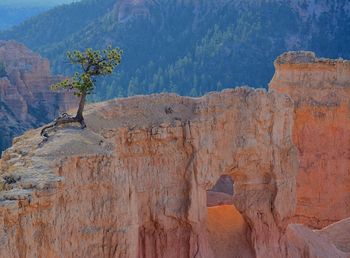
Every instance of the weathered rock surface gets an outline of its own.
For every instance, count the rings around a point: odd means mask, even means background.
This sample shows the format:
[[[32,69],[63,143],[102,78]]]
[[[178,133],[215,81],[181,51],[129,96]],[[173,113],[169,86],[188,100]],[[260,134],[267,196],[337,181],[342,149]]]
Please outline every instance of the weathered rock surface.
[[[247,88],[240,88],[211,94],[198,99],[167,95],[155,95],[115,100],[89,106],[86,114],[87,130],[72,126],[52,132],[49,141],[38,147],[41,140],[38,130],[30,131],[14,141],[14,145],[5,152],[1,161],[2,187],[0,194],[0,257],[213,257],[223,244],[222,240],[214,241],[208,237],[207,222],[217,224],[213,221],[208,221],[208,209],[206,203],[206,191],[212,188],[221,175],[228,175],[234,180],[234,205],[241,214],[236,222],[228,221],[227,227],[220,225],[223,230],[223,237],[243,231],[241,243],[250,243],[250,248],[235,249],[236,257],[249,254],[258,257],[286,257],[286,239],[284,235],[288,222],[294,214],[296,182],[295,178],[298,168],[296,150],[292,143],[291,132],[293,124],[293,104],[289,97],[280,94]],[[234,244],[227,243],[227,248],[234,248]],[[218,210],[223,214],[229,211]]]
[[[300,168],[297,178],[297,207],[295,221],[316,228],[321,228],[339,220],[350,217],[350,61],[339,60],[319,59],[311,52],[292,52],[281,55],[275,62],[276,71],[269,88],[290,95],[295,103],[295,119],[293,133],[293,140],[297,146],[299,151]]]
[[[330,225],[322,229],[323,230],[315,231],[320,235],[325,237],[329,240],[328,241],[335,245],[338,249],[349,254],[348,255],[350,258],[350,218],[346,218],[348,219],[345,219]]]
[[[299,224],[290,224],[287,229],[286,234],[288,241],[287,253],[287,257],[292,258],[298,257],[299,258],[310,258],[308,257],[327,258],[331,257],[338,258],[346,258],[350,257],[350,253],[346,253],[340,250],[326,238],[303,225]]]
[[[13,146],[5,152],[0,162],[0,257],[248,257],[329,257],[350,258],[350,219],[349,199],[350,121],[350,65],[348,61],[319,59],[311,52],[285,53],[275,61],[276,73],[270,85],[270,91],[242,88],[209,94],[201,98],[191,98],[164,94],[114,100],[89,106],[86,111],[87,130],[83,130],[73,125],[51,131],[48,142],[42,142],[38,130],[33,130],[16,139]],[[306,226],[322,229],[313,230]]]
[[[330,258],[328,257],[346,258],[350,257],[350,218],[332,224],[321,230],[316,230],[312,231],[303,225],[292,224],[288,226],[286,235],[288,239],[288,257],[294,258],[295,257],[309,257]]]
[[[50,121],[58,114],[59,110],[66,110],[74,104],[75,100],[70,94],[64,93],[54,93],[48,87],[63,78],[51,75],[48,61],[35,54],[22,45],[11,41],[10,42],[0,41],[0,65],[4,65],[6,74],[1,74],[0,79],[0,152],[10,145],[13,137],[22,133],[27,129],[42,125]]]

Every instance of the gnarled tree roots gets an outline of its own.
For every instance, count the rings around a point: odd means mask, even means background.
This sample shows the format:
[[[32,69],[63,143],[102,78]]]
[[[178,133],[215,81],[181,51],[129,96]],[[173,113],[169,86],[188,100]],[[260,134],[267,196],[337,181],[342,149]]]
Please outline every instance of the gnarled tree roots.
[[[63,113],[57,117],[53,122],[44,127],[41,131],[41,136],[42,136],[47,140],[49,136],[48,133],[48,129],[54,128],[59,126],[62,125],[70,123],[80,123],[82,129],[83,129],[87,126],[86,125],[82,116],[71,116],[66,113]]]

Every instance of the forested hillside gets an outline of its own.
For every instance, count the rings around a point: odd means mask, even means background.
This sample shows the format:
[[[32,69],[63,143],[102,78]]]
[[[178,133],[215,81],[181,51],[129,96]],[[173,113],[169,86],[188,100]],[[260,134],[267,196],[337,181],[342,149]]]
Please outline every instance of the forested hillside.
[[[302,1],[296,0],[244,1],[240,0],[198,1],[161,0],[157,1],[100,0],[87,0],[56,8],[28,21],[12,30],[0,34],[0,39],[14,39],[25,44],[49,59],[56,73],[71,74],[72,70],[65,58],[65,51],[75,49],[82,49],[88,47],[103,48],[110,44],[121,47],[124,51],[123,61],[119,70],[110,77],[102,81],[93,99],[98,100],[121,96],[167,91],[176,92],[183,95],[200,95],[206,92],[240,85],[261,86],[266,87],[273,73],[273,61],[276,56],[287,50],[313,50],[320,56],[350,58],[350,3],[346,0],[337,0],[333,1],[321,0]]]

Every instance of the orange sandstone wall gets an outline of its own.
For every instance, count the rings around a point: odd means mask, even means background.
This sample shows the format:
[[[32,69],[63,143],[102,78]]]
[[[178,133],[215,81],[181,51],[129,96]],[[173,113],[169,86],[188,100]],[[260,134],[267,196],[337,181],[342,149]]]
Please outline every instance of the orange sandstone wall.
[[[300,167],[297,179],[297,207],[295,221],[303,223],[316,228],[320,228],[350,216],[350,62],[341,60],[318,59],[312,52],[291,52],[282,55],[275,62],[276,72],[270,84],[270,89],[289,94],[295,102],[295,118],[293,134],[293,141],[298,146]]]
[[[16,139],[14,145],[4,153],[0,163],[0,257],[119,257],[214,258],[218,248],[209,238],[207,223],[220,223],[214,217],[231,215],[225,219],[230,230],[224,231],[228,237],[237,230],[244,232],[249,229],[242,237],[243,248],[249,244],[248,254],[254,253],[257,257],[286,257],[286,244],[284,236],[288,221],[294,215],[297,165],[297,154],[291,139],[293,116],[293,103],[289,98],[280,94],[245,88],[209,94],[201,98],[189,98],[163,94],[114,100],[89,106],[86,111],[87,128],[83,130],[71,126],[50,133],[49,141],[38,147],[41,140],[39,130],[31,131]],[[234,205],[243,216],[236,216],[239,220],[235,222],[235,215],[228,210],[210,210],[208,215],[206,191],[212,188],[221,175],[229,175],[235,182]],[[220,243],[229,248],[234,247],[221,238]],[[170,107],[173,112],[164,112]]]

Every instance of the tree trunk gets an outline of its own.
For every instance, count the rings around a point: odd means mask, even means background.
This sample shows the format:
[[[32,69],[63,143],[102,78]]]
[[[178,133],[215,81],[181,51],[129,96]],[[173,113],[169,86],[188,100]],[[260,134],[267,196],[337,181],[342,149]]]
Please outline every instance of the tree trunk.
[[[79,105],[76,116],[76,119],[80,122],[84,120],[83,115],[84,105],[85,107],[86,95],[87,95],[86,92],[83,92],[81,96]]]
[[[76,116],[75,117],[69,116],[69,115],[65,113],[56,118],[53,122],[46,126],[41,130],[41,136],[44,136],[44,140],[43,142],[47,141],[48,137],[48,133],[47,130],[64,124],[72,123],[76,122],[80,123],[82,129],[86,127],[86,125],[83,117],[83,113],[86,100],[87,93],[83,92],[81,96],[79,105]]]

